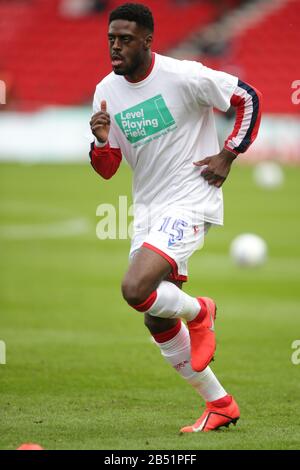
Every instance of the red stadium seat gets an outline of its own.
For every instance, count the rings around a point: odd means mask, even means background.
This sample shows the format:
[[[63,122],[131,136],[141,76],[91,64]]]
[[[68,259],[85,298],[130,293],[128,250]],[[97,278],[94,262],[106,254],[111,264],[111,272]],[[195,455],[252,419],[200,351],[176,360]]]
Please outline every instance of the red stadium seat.
[[[100,15],[90,15],[75,19],[61,17],[59,13],[59,0],[33,0],[29,2],[0,2],[0,41],[1,45],[0,68],[9,71],[13,76],[16,97],[22,107],[37,107],[49,104],[69,105],[90,102],[96,83],[111,70],[108,54],[107,43],[107,11]],[[213,20],[217,14],[215,8],[206,2],[194,2],[184,5],[178,5],[172,0],[147,0],[147,4],[152,10],[156,21],[154,50],[162,53],[175,45],[193,31]],[[111,0],[110,9],[125,2],[122,0]]]

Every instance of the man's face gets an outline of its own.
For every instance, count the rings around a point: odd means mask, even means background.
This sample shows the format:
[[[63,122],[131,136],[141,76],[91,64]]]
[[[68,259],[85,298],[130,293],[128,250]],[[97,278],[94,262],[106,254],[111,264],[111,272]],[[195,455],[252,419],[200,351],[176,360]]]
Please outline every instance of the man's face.
[[[113,71],[118,75],[132,75],[145,61],[147,57],[147,53],[151,45],[152,39],[152,35],[143,28],[139,27],[135,22],[124,20],[114,20],[109,24],[108,38]]]

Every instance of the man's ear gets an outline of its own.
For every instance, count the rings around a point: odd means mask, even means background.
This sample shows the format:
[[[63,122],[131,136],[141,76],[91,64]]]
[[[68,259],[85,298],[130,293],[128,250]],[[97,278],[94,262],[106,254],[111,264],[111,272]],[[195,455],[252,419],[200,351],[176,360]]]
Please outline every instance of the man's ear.
[[[147,50],[151,48],[153,40],[153,35],[151,34],[149,34],[145,37],[144,42],[144,46],[145,50]]]

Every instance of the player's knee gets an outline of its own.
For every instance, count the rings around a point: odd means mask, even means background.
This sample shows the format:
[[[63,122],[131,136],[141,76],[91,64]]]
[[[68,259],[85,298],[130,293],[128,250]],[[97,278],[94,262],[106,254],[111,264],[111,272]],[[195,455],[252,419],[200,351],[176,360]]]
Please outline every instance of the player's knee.
[[[136,280],[132,280],[126,279],[122,282],[122,286],[121,286],[123,298],[131,305],[138,305],[142,303],[146,300],[147,296],[147,294],[144,287],[140,281]]]

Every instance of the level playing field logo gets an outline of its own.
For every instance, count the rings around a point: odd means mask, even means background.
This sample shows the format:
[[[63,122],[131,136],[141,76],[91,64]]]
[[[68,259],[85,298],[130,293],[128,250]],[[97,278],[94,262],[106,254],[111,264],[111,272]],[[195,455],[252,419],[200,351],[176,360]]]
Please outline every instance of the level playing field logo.
[[[127,109],[115,115],[116,122],[128,140],[132,144],[141,145],[166,133],[176,128],[176,123],[161,94]]]

